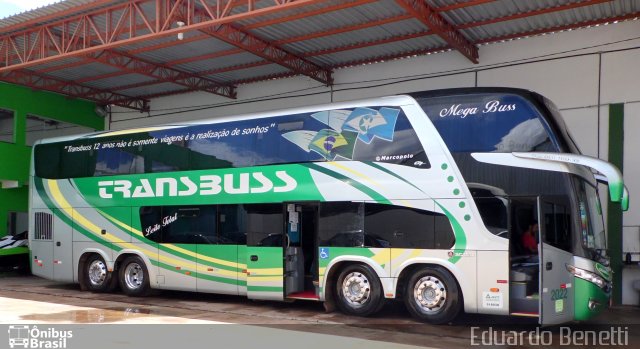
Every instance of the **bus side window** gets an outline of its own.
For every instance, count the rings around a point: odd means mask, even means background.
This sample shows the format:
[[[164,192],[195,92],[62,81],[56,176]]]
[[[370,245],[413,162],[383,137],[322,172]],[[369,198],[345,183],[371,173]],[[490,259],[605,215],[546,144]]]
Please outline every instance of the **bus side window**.
[[[163,208],[163,226],[162,243],[211,244],[216,244],[216,205],[201,206],[176,206]]]
[[[275,247],[283,247],[283,230],[284,218],[282,204],[246,204],[242,205],[247,214],[247,245],[252,246]]]
[[[143,233],[145,237],[153,241],[163,243],[202,244],[217,244],[216,227],[216,205],[203,205],[201,206],[175,206],[153,207],[144,207],[140,210]]]
[[[452,247],[455,240],[451,225],[445,215],[435,212],[399,206],[371,203],[366,203],[365,208],[365,242],[367,246],[376,247],[439,249],[446,249]]]
[[[247,212],[242,205],[218,205],[218,237],[217,239],[219,244],[242,245],[246,244],[247,236]]]
[[[433,248],[438,249],[449,249],[453,247],[455,243],[455,236],[450,222],[448,218],[444,215],[439,214],[435,216],[435,227],[434,240],[435,244]]]
[[[155,242],[161,242],[162,211],[162,207],[158,206],[153,207],[151,206],[144,206],[146,207],[141,207],[139,211],[142,231],[142,233],[145,238]]]
[[[360,247],[364,245],[363,221],[364,205],[362,202],[324,202],[320,204],[319,221],[319,241],[320,246],[353,247]]]

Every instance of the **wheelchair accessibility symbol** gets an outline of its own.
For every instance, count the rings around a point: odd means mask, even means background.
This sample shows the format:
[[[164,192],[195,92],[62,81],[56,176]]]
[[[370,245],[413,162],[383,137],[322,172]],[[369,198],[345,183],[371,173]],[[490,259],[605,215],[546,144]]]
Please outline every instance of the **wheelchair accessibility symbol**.
[[[329,252],[328,248],[320,248],[320,259],[325,259],[329,258]]]

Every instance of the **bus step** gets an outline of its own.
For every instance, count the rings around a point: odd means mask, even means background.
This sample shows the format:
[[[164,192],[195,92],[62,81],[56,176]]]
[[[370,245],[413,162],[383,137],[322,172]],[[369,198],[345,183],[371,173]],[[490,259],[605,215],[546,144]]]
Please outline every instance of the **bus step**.
[[[314,300],[319,301],[319,297],[315,292],[311,291],[302,291],[304,292],[299,292],[290,294],[285,297],[288,299],[293,299],[310,300]]]
[[[510,315],[515,316],[532,317],[537,317],[540,315],[536,312],[511,312]]]

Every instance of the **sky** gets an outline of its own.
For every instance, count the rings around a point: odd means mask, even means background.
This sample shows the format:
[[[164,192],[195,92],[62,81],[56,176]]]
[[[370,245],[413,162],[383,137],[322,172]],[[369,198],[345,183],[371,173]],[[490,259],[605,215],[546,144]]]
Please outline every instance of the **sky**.
[[[46,5],[56,2],[59,2],[59,0],[0,0],[0,19],[22,12]]]

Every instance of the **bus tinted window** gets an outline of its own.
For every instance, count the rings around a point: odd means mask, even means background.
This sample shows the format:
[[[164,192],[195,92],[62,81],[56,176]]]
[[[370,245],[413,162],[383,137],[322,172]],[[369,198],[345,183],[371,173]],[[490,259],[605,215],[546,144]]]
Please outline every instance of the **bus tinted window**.
[[[36,145],[35,150],[35,172],[38,177],[53,179],[209,169],[228,168],[323,161],[377,161],[429,169],[430,164],[415,132],[403,111],[396,107],[375,107],[325,111],[222,123],[174,127],[168,126],[150,131],[97,137],[65,142]]]
[[[216,206],[169,206],[163,208],[163,222],[162,243],[186,243],[213,244],[217,243],[216,234]]]
[[[248,214],[243,205],[219,205],[218,208],[218,243],[223,244],[242,245],[246,244]]]
[[[542,222],[544,231],[544,242],[545,242],[553,246],[566,251],[572,251],[571,227],[570,226],[571,219],[569,210],[566,205],[556,203],[552,203],[543,201],[542,206],[543,211]]]
[[[162,207],[140,207],[140,217],[142,232],[143,236],[148,239],[155,242],[161,242],[162,234]]]
[[[451,152],[503,152],[558,151],[557,146],[553,144],[547,128],[543,123],[538,111],[533,105],[518,95],[500,94],[463,94],[454,96],[436,97],[420,97],[416,99],[441,135]]]
[[[175,206],[153,207],[145,207],[141,208],[141,220],[143,232],[146,238],[156,242],[165,243],[198,244],[217,244],[216,227],[216,206],[212,205],[202,205],[200,206]]]
[[[94,174],[96,176],[103,176],[123,174],[127,174],[144,173],[144,159],[142,156],[122,151],[115,149],[98,152],[96,158],[96,164]]]
[[[320,204],[319,216],[320,215],[318,227],[319,231],[319,246],[356,247],[364,246],[364,229],[363,225],[364,205],[362,202],[324,202]]]
[[[250,205],[243,205],[244,210],[246,210],[247,220],[247,244],[251,246],[276,247],[283,247],[283,241],[284,218],[282,204],[254,204]]]
[[[439,213],[405,207],[383,204],[355,202],[328,202],[320,204],[319,241],[319,246],[354,247],[378,247],[444,249],[450,248],[455,242],[453,231],[447,217]]]
[[[453,232],[447,218],[441,214],[428,211],[404,207],[381,204],[367,203],[365,207],[365,244],[372,247],[417,248],[450,248],[454,243]],[[436,240],[436,223],[435,218],[439,216],[443,218],[438,223],[438,232]]]
[[[453,247],[455,243],[455,237],[450,221],[445,215],[437,214],[434,217],[435,224],[434,241],[434,249],[448,249]]]

